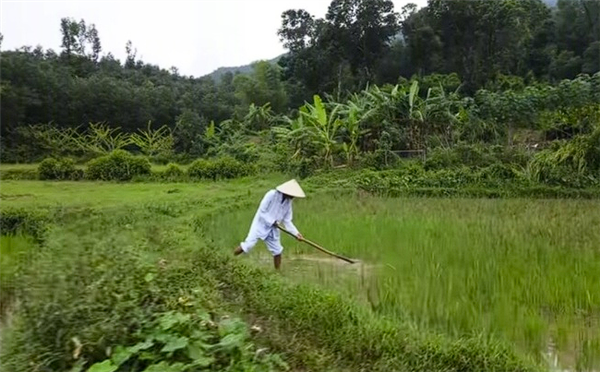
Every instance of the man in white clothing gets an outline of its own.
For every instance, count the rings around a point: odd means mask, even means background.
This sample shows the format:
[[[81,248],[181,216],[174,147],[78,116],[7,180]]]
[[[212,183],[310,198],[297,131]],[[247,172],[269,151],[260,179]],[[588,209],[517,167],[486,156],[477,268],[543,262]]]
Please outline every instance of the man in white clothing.
[[[280,240],[280,232],[276,225],[278,221],[283,223],[284,227],[289,231],[295,235],[298,240],[303,240],[302,236],[292,222],[293,216],[292,205],[292,201],[295,197],[302,198],[306,196],[296,180],[290,180],[265,194],[255,215],[246,240],[239,245],[234,251],[234,255],[239,255],[243,253],[247,253],[255,246],[259,239],[264,241],[267,247],[274,257],[274,263],[275,269],[279,269],[281,264],[281,254],[283,250]]]

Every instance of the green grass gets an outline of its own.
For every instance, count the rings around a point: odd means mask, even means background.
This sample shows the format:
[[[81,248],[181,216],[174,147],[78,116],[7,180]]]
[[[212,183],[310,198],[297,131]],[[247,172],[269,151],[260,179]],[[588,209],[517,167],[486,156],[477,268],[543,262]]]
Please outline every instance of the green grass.
[[[26,258],[33,252],[30,252],[36,248],[35,243],[32,238],[25,236],[18,235],[16,236],[0,236],[0,319],[4,315],[5,311],[9,309],[14,298],[17,285],[16,281],[18,271],[21,265],[26,263]]]
[[[36,170],[39,164],[37,163],[26,163],[12,164],[0,163],[0,171],[19,170]]]
[[[417,198],[395,199],[346,196],[337,198],[318,196],[295,202],[295,222],[306,237],[333,251],[362,260],[364,264],[357,270],[328,262],[314,264],[293,260],[289,265],[290,276],[304,282],[315,282],[341,290],[359,300],[365,301],[376,313],[411,320],[419,327],[458,337],[479,334],[508,341],[535,358],[540,358],[550,345],[558,350],[561,363],[583,367],[600,367],[600,245],[600,201],[534,200],[421,199]],[[228,250],[244,238],[255,209],[250,209],[219,216],[212,221],[211,233],[219,238],[218,243]],[[322,255],[315,250],[284,237],[289,258],[303,254]],[[246,259],[262,266],[270,265],[268,254],[261,245]]]

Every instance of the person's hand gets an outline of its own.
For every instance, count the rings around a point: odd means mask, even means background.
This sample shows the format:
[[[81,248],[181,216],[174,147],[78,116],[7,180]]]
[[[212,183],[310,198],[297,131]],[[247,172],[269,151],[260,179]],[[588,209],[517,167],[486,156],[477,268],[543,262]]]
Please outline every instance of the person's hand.
[[[298,233],[297,236],[296,235],[298,241],[302,241],[304,240],[304,236],[303,238],[302,234]]]

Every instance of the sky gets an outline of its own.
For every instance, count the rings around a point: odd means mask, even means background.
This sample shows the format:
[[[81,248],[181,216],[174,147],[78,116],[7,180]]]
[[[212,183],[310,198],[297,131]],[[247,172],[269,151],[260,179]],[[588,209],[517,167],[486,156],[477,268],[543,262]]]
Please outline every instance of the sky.
[[[110,52],[123,62],[126,56],[125,45],[129,39],[137,51],[137,58],[164,68],[178,67],[180,74],[198,77],[209,73],[220,67],[240,66],[262,59],[271,59],[285,52],[277,34],[281,21],[281,13],[289,9],[304,9],[317,18],[324,17],[331,0],[173,0],[169,1],[135,0],[122,1],[106,0],[52,1],[0,0],[0,29],[3,35],[2,50],[11,50],[25,46],[41,46],[45,49],[53,49],[58,52],[61,44],[60,19],[66,17],[85,20],[86,24],[95,24],[102,44],[102,56]],[[393,0],[397,12],[409,1],[423,7],[427,0]]]

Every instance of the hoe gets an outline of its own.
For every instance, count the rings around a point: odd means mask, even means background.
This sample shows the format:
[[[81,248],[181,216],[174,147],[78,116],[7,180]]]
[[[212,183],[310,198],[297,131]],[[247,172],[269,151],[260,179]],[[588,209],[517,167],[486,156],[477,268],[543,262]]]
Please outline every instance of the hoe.
[[[356,263],[357,261],[348,258],[327,250],[324,248],[309,240],[305,239],[301,240],[324,253],[342,260],[352,264]],[[293,234],[284,228],[278,223],[277,222],[277,227],[282,231],[295,238],[294,234]]]

